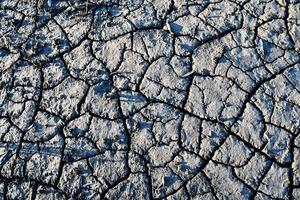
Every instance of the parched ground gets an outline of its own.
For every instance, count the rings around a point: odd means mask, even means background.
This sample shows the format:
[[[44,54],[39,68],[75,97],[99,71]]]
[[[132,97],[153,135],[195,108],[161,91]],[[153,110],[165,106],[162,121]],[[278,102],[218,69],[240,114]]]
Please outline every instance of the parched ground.
[[[265,200],[274,199],[300,199],[300,0],[83,0],[0,0],[0,199],[106,199],[110,200],[127,199],[133,200],[162,199],[240,200],[245,199]]]

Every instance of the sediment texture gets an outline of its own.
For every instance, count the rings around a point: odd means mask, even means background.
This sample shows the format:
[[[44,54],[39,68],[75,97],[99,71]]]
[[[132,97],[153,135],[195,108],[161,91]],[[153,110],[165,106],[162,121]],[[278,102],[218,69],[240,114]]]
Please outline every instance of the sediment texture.
[[[299,134],[300,118],[300,1],[296,0],[111,0],[68,1],[49,0],[0,0],[0,189],[1,199],[206,199],[300,199],[300,138]]]

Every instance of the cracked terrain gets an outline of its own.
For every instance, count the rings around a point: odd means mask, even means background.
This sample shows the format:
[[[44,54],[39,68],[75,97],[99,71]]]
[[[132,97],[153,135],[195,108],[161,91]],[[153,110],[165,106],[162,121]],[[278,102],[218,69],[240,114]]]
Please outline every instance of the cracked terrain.
[[[300,199],[300,9],[300,0],[83,0],[0,0],[0,199],[190,199],[216,200],[227,199],[253,199],[258,200],[281,199]]]

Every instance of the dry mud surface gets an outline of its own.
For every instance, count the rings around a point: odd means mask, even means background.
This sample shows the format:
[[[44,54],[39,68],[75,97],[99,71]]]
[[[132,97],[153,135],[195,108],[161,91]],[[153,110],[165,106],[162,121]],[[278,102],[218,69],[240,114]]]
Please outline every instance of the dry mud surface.
[[[300,199],[300,55],[300,0],[91,0],[87,1],[71,0],[67,1],[51,0],[0,0],[0,199],[169,199],[221,199],[253,199],[258,200],[281,199]]]

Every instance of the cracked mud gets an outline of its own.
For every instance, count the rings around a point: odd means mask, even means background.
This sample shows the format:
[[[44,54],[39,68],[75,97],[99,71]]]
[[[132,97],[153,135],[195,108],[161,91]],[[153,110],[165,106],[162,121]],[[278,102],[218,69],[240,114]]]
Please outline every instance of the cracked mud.
[[[56,0],[0,0],[0,199],[194,199],[213,200],[222,199],[300,199],[300,47],[300,0],[94,0],[85,1],[75,0],[64,1]]]

